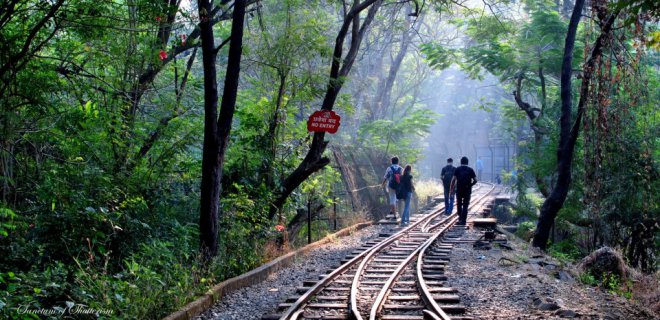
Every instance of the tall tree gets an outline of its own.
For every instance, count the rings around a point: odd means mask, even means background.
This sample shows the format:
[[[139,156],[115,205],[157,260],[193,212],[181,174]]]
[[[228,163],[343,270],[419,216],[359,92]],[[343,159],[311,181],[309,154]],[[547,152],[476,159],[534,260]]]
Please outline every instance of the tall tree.
[[[559,210],[561,209],[568,194],[571,181],[571,168],[575,145],[579,135],[580,125],[585,108],[585,103],[588,98],[590,81],[594,74],[594,68],[602,53],[605,42],[609,36],[620,9],[616,9],[611,14],[606,14],[607,10],[605,6],[601,7],[598,15],[601,32],[597,39],[589,57],[583,68],[582,77],[577,108],[576,120],[572,124],[572,91],[571,87],[572,81],[572,60],[576,34],[584,5],[584,0],[577,0],[574,7],[569,24],[566,38],[560,78],[561,102],[560,136],[557,154],[557,179],[551,194],[543,203],[533,239],[533,246],[538,247],[545,250],[552,226]]]
[[[384,0],[367,0],[362,2],[355,0],[351,8],[346,14],[341,28],[337,36],[331,63],[330,74],[321,110],[332,110],[346,77],[350,71],[358,53],[359,48],[365,33]],[[330,163],[330,158],[323,156],[328,142],[324,140],[325,132],[315,132],[310,148],[304,159],[293,172],[286,177],[282,183],[281,188],[269,211],[269,218],[272,219],[283,206],[291,193],[304,181],[311,175]],[[351,39],[346,57],[343,54],[343,47],[350,28],[351,32]],[[368,8],[368,14],[362,22],[360,18],[360,13]]]
[[[391,62],[387,76],[386,78],[381,78],[372,106],[374,109],[373,119],[383,118],[389,109],[392,90],[399,70],[406,55],[411,41],[411,21],[412,19],[410,13],[411,8],[409,6],[408,15],[406,15],[404,27],[406,28],[402,33],[400,47],[398,52]]]
[[[242,42],[245,11],[247,0],[235,0],[234,7],[227,68],[219,117],[218,116],[217,103],[218,99],[216,63],[217,49],[214,44],[212,17],[212,6],[210,0],[199,0],[200,34],[202,45],[203,68],[204,74],[204,108],[205,112],[200,205],[200,218],[199,222],[201,251],[207,259],[216,255],[218,250],[218,205],[224,160],[236,102],[240,71],[240,63],[242,52]]]
[[[31,87],[23,82],[18,80],[21,73],[25,74],[29,68],[31,63],[38,59],[37,55],[51,42],[62,29],[59,17],[69,4],[64,0],[50,1],[37,4],[23,0],[9,0],[0,2],[0,58],[0,202],[8,202],[14,195],[16,174],[15,170],[19,167],[16,158],[12,155],[15,147],[15,137],[20,137],[21,107],[35,104],[37,95]]]

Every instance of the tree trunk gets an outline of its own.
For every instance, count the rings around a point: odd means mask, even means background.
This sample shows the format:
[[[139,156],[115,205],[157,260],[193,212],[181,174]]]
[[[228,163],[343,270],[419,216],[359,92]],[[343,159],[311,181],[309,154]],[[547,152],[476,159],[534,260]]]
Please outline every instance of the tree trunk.
[[[538,169],[534,174],[534,178],[538,189],[541,194],[546,198],[550,195],[550,191],[547,184],[544,180],[544,177],[540,173]],[[541,132],[534,131],[534,141],[535,139],[534,152],[538,160],[542,157],[541,148],[541,144],[543,143],[542,136]]]
[[[142,73],[133,77],[128,77],[124,80],[132,82],[130,88],[121,95],[128,107],[121,114],[121,124],[117,127],[126,127],[130,129],[119,132],[115,129],[110,129],[110,135],[118,135],[122,138],[112,140],[112,145],[115,161],[115,170],[129,172],[135,167],[137,162],[144,156],[142,152],[146,150],[148,152],[151,147],[145,144],[153,143],[145,139],[138,154],[132,156],[127,153],[132,147],[122,146],[116,142],[131,143],[130,137],[134,119],[144,93],[151,85],[161,71],[180,54],[190,49],[199,47],[197,39],[201,39],[201,20],[198,28],[194,28],[186,37],[187,41],[173,46],[171,50],[167,51],[167,58],[156,64],[150,63]],[[169,40],[172,27],[181,1],[167,0],[162,0],[163,5],[168,8],[167,14],[163,22],[159,25],[154,49],[160,48],[164,49]],[[213,27],[217,22],[231,19],[230,11],[226,5],[232,0],[223,0],[215,4],[208,15],[208,21]],[[246,6],[257,1],[258,0],[248,0]],[[215,48],[216,53],[221,46]],[[129,46],[128,54],[132,54]],[[127,67],[126,75],[129,72]],[[164,127],[168,126],[169,122]]]
[[[200,28],[201,35],[204,78],[205,119],[200,206],[200,248],[204,257],[208,259],[216,255],[218,250],[218,205],[224,157],[231,128],[231,124],[235,107],[240,69],[240,62],[242,51],[242,39],[246,0],[235,0],[226,76],[219,118],[217,115],[217,105],[218,95],[215,64],[216,56],[210,12],[212,8],[210,0],[199,0]]]
[[[408,49],[410,42],[410,30],[405,30],[402,35],[401,40],[401,47],[395,58],[392,60],[388,74],[383,85],[378,88],[373,105],[374,109],[377,110],[376,115],[383,119],[389,108],[392,90],[397,75]],[[410,28],[410,16],[406,16],[406,27]],[[410,13],[410,9],[409,7],[408,13]]]
[[[561,101],[560,138],[557,154],[558,163],[557,166],[558,178],[555,186],[550,195],[543,203],[533,241],[533,246],[538,247],[545,250],[549,236],[550,231],[557,213],[561,208],[567,196],[571,179],[571,164],[573,153],[574,143],[570,144],[571,128],[572,122],[571,117],[572,101],[571,80],[573,52],[576,32],[581,18],[584,0],[576,0],[570,20],[566,37],[560,78],[561,82]]]
[[[276,100],[275,109],[269,125],[268,134],[265,138],[267,141],[267,156],[263,173],[267,187],[272,188],[274,185],[274,181],[275,173],[273,169],[277,153],[278,127],[281,120],[280,115],[286,88],[286,84],[288,71],[278,70],[279,85]]]
[[[560,138],[557,153],[557,181],[550,195],[543,203],[533,239],[533,246],[546,250],[551,227],[558,212],[562,207],[569,190],[571,179],[571,166],[574,148],[579,134],[580,124],[588,95],[590,80],[593,74],[595,64],[602,54],[603,46],[611,31],[612,26],[618,15],[620,9],[614,12],[604,21],[600,21],[601,27],[601,33],[597,39],[590,56],[583,69],[582,80],[575,124],[571,122],[571,109],[572,104],[571,89],[571,76],[572,56],[577,28],[581,17],[584,0],[576,0],[569,25],[567,34],[561,71],[561,93],[562,113],[560,121]]]
[[[364,34],[382,3],[382,0],[367,0],[361,3],[357,0],[347,15],[337,36],[331,64],[330,75],[325,96],[322,105],[321,110],[332,110],[337,97],[348,74],[356,58]],[[291,193],[312,174],[323,168],[330,163],[330,159],[323,155],[328,142],[324,140],[325,132],[315,132],[310,148],[304,159],[299,165],[283,182],[280,191],[269,210],[269,218],[272,219],[283,206]],[[342,60],[345,39],[352,24],[352,34],[348,52]],[[360,26],[359,13],[369,7],[367,16]]]
[[[516,81],[516,89],[513,93],[514,99],[518,107],[525,112],[530,122],[530,126],[533,132],[535,145],[533,150],[535,157],[540,158],[542,153],[540,153],[544,129],[538,127],[536,123],[541,116],[545,108],[546,94],[545,79],[542,67],[539,68],[538,72],[541,83],[542,94],[541,101],[541,109],[533,107],[531,104],[523,100],[522,93],[522,81],[524,77],[522,73],[517,76]],[[542,195],[547,198],[550,193],[547,184],[543,181],[544,177],[537,170],[534,173],[534,178],[538,188]],[[541,65],[542,61],[539,62]]]

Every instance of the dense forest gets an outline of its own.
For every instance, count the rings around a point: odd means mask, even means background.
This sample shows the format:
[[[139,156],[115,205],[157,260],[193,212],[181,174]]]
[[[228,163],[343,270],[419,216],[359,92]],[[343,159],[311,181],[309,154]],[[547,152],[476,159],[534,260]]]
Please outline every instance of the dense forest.
[[[462,140],[461,122],[478,115],[476,123],[489,127],[488,138],[516,145],[512,169],[497,173],[517,196],[509,214],[517,218],[519,236],[560,258],[574,261],[605,245],[621,251],[631,267],[657,275],[660,240],[660,26],[660,2],[652,0],[484,0],[480,1],[430,0],[278,0],[114,0],[2,0],[0,12],[0,318],[36,318],[17,309],[83,306],[113,312],[103,318],[160,318],[185,305],[214,284],[258,266],[279,255],[346,225],[382,217],[388,212],[379,186],[390,156],[395,155],[415,167],[419,202],[438,193],[437,174],[424,164],[463,154],[443,154],[437,159],[425,155],[436,140]],[[333,111],[342,117],[338,133],[308,132],[307,118],[317,110]],[[434,91],[455,91],[440,110]],[[484,82],[495,83],[490,89],[474,89]],[[440,136],[438,126],[451,127]],[[466,99],[479,90],[484,95]]]

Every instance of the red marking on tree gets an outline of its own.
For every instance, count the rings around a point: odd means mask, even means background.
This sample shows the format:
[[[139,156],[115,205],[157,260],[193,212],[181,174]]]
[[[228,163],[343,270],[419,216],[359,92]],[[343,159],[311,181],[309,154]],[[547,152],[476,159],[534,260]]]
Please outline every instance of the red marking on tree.
[[[155,19],[158,23],[159,22],[161,21],[161,17],[160,16],[156,16]]]
[[[307,127],[309,132],[327,132],[332,134],[336,133],[340,125],[340,116],[333,111],[321,110],[313,113],[309,118],[307,122]]]
[[[160,50],[159,56],[161,61],[166,59],[167,57],[167,52],[163,50]]]

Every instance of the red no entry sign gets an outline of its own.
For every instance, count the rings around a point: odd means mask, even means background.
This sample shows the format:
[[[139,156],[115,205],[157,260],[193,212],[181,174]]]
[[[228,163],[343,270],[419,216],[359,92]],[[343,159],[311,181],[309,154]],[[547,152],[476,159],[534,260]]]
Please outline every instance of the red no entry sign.
[[[309,118],[307,123],[307,127],[309,132],[327,132],[332,134],[336,133],[339,127],[340,123],[340,116],[333,111],[321,110],[313,113]]]

